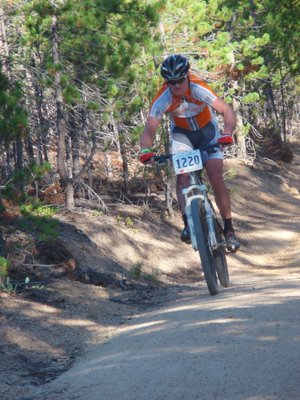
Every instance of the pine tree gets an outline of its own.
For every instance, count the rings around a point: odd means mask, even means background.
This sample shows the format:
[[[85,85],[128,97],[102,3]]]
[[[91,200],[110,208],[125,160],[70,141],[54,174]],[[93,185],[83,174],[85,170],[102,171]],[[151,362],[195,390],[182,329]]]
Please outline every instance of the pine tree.
[[[160,3],[152,1],[144,5],[137,1],[127,1],[119,0],[114,2],[95,0],[55,2],[44,0],[36,0],[24,5],[23,9],[26,25],[25,44],[30,47],[30,53],[41,54],[45,58],[41,64],[46,67],[48,78],[47,85],[56,92],[56,125],[59,142],[58,166],[62,181],[75,183],[81,173],[74,165],[78,155],[74,149],[81,139],[95,143],[95,137],[98,137],[98,143],[104,145],[107,140],[103,135],[103,126],[109,126],[109,121],[113,114],[114,121],[121,118],[117,114],[124,111],[122,96],[133,81],[134,71],[133,62],[141,53],[142,49],[140,45],[149,41],[149,31],[158,21],[156,10]],[[65,144],[68,137],[73,143],[73,152],[69,152]],[[56,35],[55,41],[51,35],[51,26]],[[93,152],[96,147],[92,144]],[[53,25],[53,18],[57,19]]]

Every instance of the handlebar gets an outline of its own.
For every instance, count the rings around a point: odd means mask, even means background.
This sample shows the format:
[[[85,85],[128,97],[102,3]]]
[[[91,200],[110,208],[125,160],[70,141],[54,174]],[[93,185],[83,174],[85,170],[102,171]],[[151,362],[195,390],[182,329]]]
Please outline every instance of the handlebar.
[[[160,155],[153,156],[152,159],[156,164],[161,165],[165,163],[167,162],[165,161],[172,159],[173,154],[164,154]],[[207,152],[208,154],[212,154],[216,152],[218,148],[222,147],[223,145],[216,143],[212,143],[214,144],[210,144],[204,148],[200,150],[201,154],[203,152]]]
[[[172,159],[172,154],[163,154],[161,155],[157,155],[152,158],[154,162],[160,165],[166,163],[167,160]]]

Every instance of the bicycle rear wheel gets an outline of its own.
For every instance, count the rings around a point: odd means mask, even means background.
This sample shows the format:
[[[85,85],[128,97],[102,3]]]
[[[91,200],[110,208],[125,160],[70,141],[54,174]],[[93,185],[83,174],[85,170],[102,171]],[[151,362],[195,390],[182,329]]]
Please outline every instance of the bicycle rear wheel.
[[[214,222],[215,230],[217,241],[219,245],[218,249],[213,252],[216,265],[217,273],[220,284],[224,287],[228,287],[230,286],[230,282],[227,262],[226,257],[226,252],[225,247],[221,245],[225,239],[223,235],[223,231],[221,226],[217,219],[215,217]]]
[[[217,286],[218,286],[217,282],[216,265],[214,257],[209,247],[208,242],[208,230],[207,225],[201,205],[201,199],[196,198],[191,201],[191,212],[194,225],[194,231],[196,239],[197,245],[202,267],[209,292],[212,295],[216,295],[218,292]]]

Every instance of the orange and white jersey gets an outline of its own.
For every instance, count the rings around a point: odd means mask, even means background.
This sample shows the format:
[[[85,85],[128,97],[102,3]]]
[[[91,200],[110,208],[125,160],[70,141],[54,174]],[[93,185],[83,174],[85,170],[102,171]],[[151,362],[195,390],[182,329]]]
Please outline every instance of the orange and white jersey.
[[[205,126],[211,121],[215,119],[215,116],[211,108],[211,106],[218,96],[216,95],[208,85],[195,75],[189,73],[189,87],[184,96],[174,96],[166,83],[159,89],[152,102],[149,115],[154,118],[161,119],[164,113],[169,114],[172,125],[195,131]]]

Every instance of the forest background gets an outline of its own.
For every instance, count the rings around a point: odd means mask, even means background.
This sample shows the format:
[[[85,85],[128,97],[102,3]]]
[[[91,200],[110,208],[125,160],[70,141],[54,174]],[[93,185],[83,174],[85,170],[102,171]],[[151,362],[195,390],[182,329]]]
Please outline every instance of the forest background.
[[[17,205],[24,216],[37,218],[41,212],[39,201],[50,187],[61,194],[63,206],[72,211],[78,198],[95,202],[100,210],[105,210],[106,195],[132,202],[134,192],[141,191],[147,196],[151,190],[151,169],[146,169],[138,163],[139,138],[145,122],[152,97],[162,82],[159,71],[162,60],[171,53],[181,53],[190,58],[193,69],[223,98],[233,106],[238,118],[235,144],[226,155],[252,162],[258,152],[264,152],[270,156],[288,161],[292,158],[292,143],[299,138],[300,28],[300,0],[193,0],[188,2],[180,0],[3,0],[0,6],[0,126],[1,211],[3,216],[12,203]],[[168,124],[165,120],[156,137],[155,150],[164,149],[168,142]],[[166,209],[171,213],[173,203],[169,174],[160,177],[166,193]],[[1,255],[5,258],[5,242],[1,239]],[[6,272],[7,264],[2,260],[2,277]],[[42,225],[40,219],[35,225]]]

